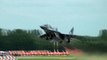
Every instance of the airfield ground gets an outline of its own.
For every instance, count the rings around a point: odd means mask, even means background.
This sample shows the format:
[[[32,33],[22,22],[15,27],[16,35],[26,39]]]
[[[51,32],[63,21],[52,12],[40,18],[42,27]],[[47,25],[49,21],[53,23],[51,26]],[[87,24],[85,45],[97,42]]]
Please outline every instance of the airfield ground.
[[[17,56],[18,60],[76,60],[76,57],[72,56],[33,56],[31,57],[18,57]]]
[[[83,55],[77,55],[63,56],[34,56],[28,57],[30,56],[22,57],[17,57],[18,60],[107,60],[107,54],[85,54]]]

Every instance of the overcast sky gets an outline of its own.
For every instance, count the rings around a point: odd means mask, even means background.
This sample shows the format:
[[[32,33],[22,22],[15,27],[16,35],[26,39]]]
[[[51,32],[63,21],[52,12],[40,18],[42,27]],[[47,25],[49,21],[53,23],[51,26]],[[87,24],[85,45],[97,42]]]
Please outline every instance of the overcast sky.
[[[45,24],[49,24],[53,26],[53,27],[57,27],[60,32],[65,33],[69,33],[70,30],[73,26],[74,28],[74,34],[81,35],[86,35],[97,36],[99,34],[99,30],[103,29],[107,29],[107,0],[0,0],[0,28],[11,29],[21,28],[22,29],[40,29],[39,26]]]

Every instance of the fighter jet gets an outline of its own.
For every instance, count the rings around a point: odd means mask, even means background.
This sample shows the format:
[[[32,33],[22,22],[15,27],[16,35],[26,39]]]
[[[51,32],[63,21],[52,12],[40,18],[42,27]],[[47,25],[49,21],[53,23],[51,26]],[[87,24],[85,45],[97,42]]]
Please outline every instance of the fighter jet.
[[[72,40],[74,28],[71,29],[69,34],[64,34],[60,32],[56,29],[47,24],[39,27],[44,30],[45,34],[41,35],[40,38],[45,38],[47,40],[55,40],[60,42],[61,43],[64,41],[68,41],[66,42],[70,43],[71,38]]]

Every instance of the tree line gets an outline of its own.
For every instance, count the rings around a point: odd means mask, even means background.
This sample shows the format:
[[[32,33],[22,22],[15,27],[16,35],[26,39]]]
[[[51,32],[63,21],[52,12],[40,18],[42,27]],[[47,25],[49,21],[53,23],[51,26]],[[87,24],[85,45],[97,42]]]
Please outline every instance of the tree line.
[[[36,29],[32,30],[27,30],[19,29],[9,30],[0,28],[0,50],[50,50],[52,51],[54,46],[53,45],[53,44],[48,41],[44,40],[45,39],[41,39],[37,36],[39,36],[43,33],[41,31]],[[84,36],[73,38],[69,44],[68,45],[67,43],[63,46],[68,47],[72,49],[74,48],[81,49],[85,51],[96,51],[107,52],[107,30],[105,29],[103,30],[101,30],[99,36],[94,37],[90,36]],[[63,47],[61,46],[59,46],[59,50],[63,50]]]
[[[50,47],[52,47],[51,43],[48,43],[48,41],[42,40],[39,38],[37,37],[41,34],[40,30],[35,30],[37,29],[32,30],[28,30],[18,29],[12,30],[0,29],[0,50],[42,50],[43,49],[52,50],[52,48]]]
[[[76,37],[76,40],[75,37],[69,45],[71,47],[72,47],[84,50],[84,51],[93,52],[107,52],[107,30],[105,29],[104,29],[100,31],[98,36],[95,37],[91,36],[84,36]]]

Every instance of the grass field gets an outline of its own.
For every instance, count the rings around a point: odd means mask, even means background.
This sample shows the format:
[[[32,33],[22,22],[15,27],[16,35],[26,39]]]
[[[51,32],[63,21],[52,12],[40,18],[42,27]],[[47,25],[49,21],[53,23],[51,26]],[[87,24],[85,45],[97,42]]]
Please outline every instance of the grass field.
[[[85,54],[83,55],[78,55],[80,56],[75,55],[67,56],[34,56],[28,57],[30,56],[24,57],[17,57],[18,60],[107,60],[107,54]]]
[[[35,56],[29,57],[30,56],[26,57],[18,57],[18,60],[76,60],[76,57],[72,56]]]

